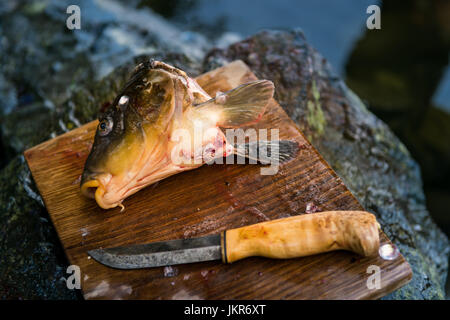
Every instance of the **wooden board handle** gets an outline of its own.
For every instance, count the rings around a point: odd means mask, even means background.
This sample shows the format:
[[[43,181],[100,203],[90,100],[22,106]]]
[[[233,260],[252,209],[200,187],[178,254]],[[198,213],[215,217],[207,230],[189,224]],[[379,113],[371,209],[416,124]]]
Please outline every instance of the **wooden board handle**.
[[[379,226],[374,215],[364,211],[329,211],[319,213],[307,214],[274,220],[224,231],[222,235],[222,260],[227,264],[250,256],[259,256],[282,259],[306,256],[336,250],[349,250],[364,256],[374,255],[379,249]]]

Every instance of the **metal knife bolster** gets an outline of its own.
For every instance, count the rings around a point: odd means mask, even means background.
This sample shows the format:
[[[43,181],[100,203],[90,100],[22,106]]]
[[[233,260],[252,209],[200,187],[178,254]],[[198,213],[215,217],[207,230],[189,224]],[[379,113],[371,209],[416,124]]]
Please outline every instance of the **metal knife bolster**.
[[[222,232],[221,232],[220,236],[221,250],[222,262],[224,263],[228,263],[227,255],[226,242],[226,234],[227,230],[226,230]]]

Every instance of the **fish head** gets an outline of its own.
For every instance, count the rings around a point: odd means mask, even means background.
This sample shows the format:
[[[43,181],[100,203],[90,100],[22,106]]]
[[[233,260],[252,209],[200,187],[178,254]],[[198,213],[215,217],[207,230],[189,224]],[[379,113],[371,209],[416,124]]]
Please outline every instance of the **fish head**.
[[[232,154],[234,147],[227,140],[221,128],[238,128],[260,120],[269,101],[273,95],[273,84],[268,80],[253,81],[211,98],[198,84],[195,80],[189,77],[181,70],[159,61],[151,61],[138,65],[132,74],[130,79],[99,121],[91,151],[86,161],[81,181],[81,191],[83,195],[95,199],[99,206],[106,209],[122,206],[122,200],[148,185],[183,171],[194,169],[209,161]]]
[[[144,168],[147,172],[155,171],[163,165],[167,156],[167,147],[172,124],[177,106],[182,109],[189,99],[188,88],[178,81],[181,76],[179,70],[164,64],[160,65],[153,62],[143,63],[136,68],[127,84],[107,110],[99,119],[92,148],[86,161],[81,181],[81,191],[83,195],[95,199],[99,206],[106,209],[118,206],[131,189],[137,187],[138,183],[136,179]],[[176,87],[181,96],[181,103],[176,104]]]

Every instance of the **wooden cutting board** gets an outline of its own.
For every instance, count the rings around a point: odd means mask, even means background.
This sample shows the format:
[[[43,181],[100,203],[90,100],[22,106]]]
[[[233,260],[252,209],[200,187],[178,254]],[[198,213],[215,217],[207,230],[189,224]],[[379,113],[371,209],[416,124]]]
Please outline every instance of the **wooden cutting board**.
[[[306,139],[280,106],[272,100],[262,120],[254,128],[279,128],[280,139],[294,139],[300,143],[300,151],[296,159],[282,165],[277,175],[260,175],[260,165],[205,165],[198,169],[178,174],[140,191],[124,201],[125,211],[121,213],[119,208],[104,211],[92,200],[83,197],[79,190],[80,176],[92,143],[97,123],[96,120],[25,151],[25,157],[70,262],[80,267],[82,291],[86,299],[364,299],[379,298],[407,283],[412,275],[410,267],[401,255],[389,262],[378,257],[362,258],[352,253],[342,251],[289,260],[276,260],[254,257],[227,266],[217,261],[174,266],[171,272],[163,267],[137,270],[115,270],[98,263],[86,255],[88,250],[180,238],[188,238],[218,233],[224,230],[267,220],[302,214],[308,203],[312,203],[322,210],[362,210],[361,206],[336,174]],[[218,91],[225,91],[256,78],[243,62],[236,61],[228,65],[200,76],[196,80],[212,96]],[[366,282],[372,274],[367,271],[372,264],[381,268],[381,289],[369,289]],[[390,243],[385,234],[381,232],[381,244]]]

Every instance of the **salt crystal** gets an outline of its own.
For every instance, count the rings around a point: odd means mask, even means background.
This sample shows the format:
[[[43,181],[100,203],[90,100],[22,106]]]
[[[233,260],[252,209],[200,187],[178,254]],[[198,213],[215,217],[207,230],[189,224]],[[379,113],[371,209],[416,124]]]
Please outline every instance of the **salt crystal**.
[[[166,266],[165,268],[164,266],[164,276],[167,277],[173,277],[177,275],[178,275],[178,269],[176,268],[174,268],[170,266]]]
[[[205,277],[208,275],[208,270],[203,270],[202,272],[201,270],[201,274],[204,278]]]
[[[305,212],[308,213],[314,213],[320,210],[319,209],[313,202],[308,202],[306,205],[306,207]]]
[[[79,230],[83,233],[80,235],[84,238],[88,235],[88,231],[87,228],[82,228]]]

